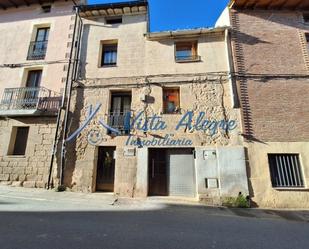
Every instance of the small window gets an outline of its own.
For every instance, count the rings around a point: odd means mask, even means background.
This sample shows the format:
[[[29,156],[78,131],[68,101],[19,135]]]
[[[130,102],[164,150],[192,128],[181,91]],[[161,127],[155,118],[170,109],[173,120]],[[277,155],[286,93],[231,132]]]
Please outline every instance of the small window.
[[[305,35],[307,44],[307,49],[309,54],[309,33],[306,33]]]
[[[26,147],[28,138],[29,128],[30,127],[15,127],[13,128],[12,137],[12,146],[11,153],[8,154],[15,155],[25,155]]]
[[[117,44],[103,44],[103,46],[102,51],[103,51],[102,55],[102,59],[101,66],[115,66],[117,63]]]
[[[176,62],[185,62],[196,61],[200,60],[200,56],[198,56],[197,49],[197,41],[192,41],[194,42],[177,42],[175,46],[176,46],[175,51],[175,56]]]
[[[44,13],[50,13],[51,11],[51,5],[43,5],[44,6],[41,6],[43,14]]]
[[[106,24],[111,24],[109,25],[117,24],[121,24],[122,22],[122,17],[113,17],[111,18],[106,18]]]
[[[302,174],[300,162],[298,154],[268,154],[269,165],[270,169],[272,185],[273,187],[282,188],[295,188],[299,187],[300,188],[304,187],[303,175]]]
[[[163,88],[163,112],[166,114],[173,114],[180,113],[180,93],[179,88]]]
[[[305,23],[309,23],[309,13],[303,13],[303,18]]]

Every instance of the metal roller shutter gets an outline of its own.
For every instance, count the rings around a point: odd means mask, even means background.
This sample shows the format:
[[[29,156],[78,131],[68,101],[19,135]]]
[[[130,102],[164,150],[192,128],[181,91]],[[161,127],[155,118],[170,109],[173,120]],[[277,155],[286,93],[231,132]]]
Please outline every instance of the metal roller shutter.
[[[192,150],[180,149],[168,150],[169,166],[169,196],[177,196],[194,197],[196,192],[195,185],[194,157]]]

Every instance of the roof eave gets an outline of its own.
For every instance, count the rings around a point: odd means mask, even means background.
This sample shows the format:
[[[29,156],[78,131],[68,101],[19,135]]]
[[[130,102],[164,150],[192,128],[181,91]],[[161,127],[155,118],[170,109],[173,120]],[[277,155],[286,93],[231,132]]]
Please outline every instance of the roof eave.
[[[203,35],[214,34],[224,33],[225,31],[230,29],[230,27],[226,26],[222,27],[219,27],[210,29],[200,28],[202,29],[186,30],[173,31],[153,32],[149,32],[145,34],[145,37],[149,40],[154,41],[158,40],[173,39],[181,38],[194,37],[198,37]]]

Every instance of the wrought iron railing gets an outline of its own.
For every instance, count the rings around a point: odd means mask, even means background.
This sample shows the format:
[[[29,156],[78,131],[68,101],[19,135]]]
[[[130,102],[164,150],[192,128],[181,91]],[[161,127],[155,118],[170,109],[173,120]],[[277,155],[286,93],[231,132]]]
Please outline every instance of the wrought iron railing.
[[[117,111],[113,111],[110,111],[108,117],[108,125],[113,128],[117,130],[123,135],[129,134],[130,132],[131,113],[130,111],[125,112]],[[108,132],[111,133],[113,132]]]
[[[60,106],[61,100],[61,96],[55,92],[43,87],[23,87],[19,88],[5,88],[0,105],[0,110],[30,110],[51,111],[53,112],[58,110]]]
[[[47,47],[48,41],[33,41],[35,42],[30,42],[27,59],[30,60],[37,60],[44,59],[46,54]]]
[[[180,62],[195,61],[199,61],[201,60],[201,56],[197,55],[192,55],[182,56],[176,55],[175,58],[176,62]]]

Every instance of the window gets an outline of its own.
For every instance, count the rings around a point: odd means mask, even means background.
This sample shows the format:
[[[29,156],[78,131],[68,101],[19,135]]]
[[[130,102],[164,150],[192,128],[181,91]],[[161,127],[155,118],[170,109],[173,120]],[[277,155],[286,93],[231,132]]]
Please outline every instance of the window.
[[[309,13],[303,13],[303,18],[305,23],[309,23]]]
[[[106,18],[106,24],[111,24],[109,25],[117,24],[121,24],[122,22],[122,17],[113,17],[111,18]]]
[[[35,88],[39,87],[41,83],[42,71],[43,70],[32,70],[28,72],[27,80],[26,85],[26,87]]]
[[[47,28],[38,28],[36,33],[35,40],[36,41],[31,42],[29,48],[27,60],[33,60],[44,59],[45,57],[46,52],[47,48],[49,33],[49,27],[45,27]]]
[[[166,114],[172,114],[179,113],[180,111],[180,97],[179,88],[163,88],[163,112]]]
[[[12,144],[11,153],[8,154],[15,155],[25,155],[26,147],[28,138],[29,128],[30,127],[13,127],[11,142],[12,140]]]
[[[102,51],[103,49],[102,58],[101,66],[115,66],[117,63],[117,44],[104,44],[103,42],[103,46]]]
[[[272,186],[274,187],[291,188],[300,187],[298,188],[304,187],[304,183],[301,168],[300,162],[298,154],[268,154],[268,158],[271,176]]]
[[[307,44],[307,49],[309,54],[309,33],[306,33],[305,35]]]
[[[130,92],[113,92],[111,95],[111,107],[109,115],[109,125],[114,128],[121,132],[121,134],[129,134],[130,129],[131,105],[131,101],[132,97]]]
[[[194,42],[177,42],[175,46],[176,46],[175,51],[175,56],[176,62],[183,62],[198,61],[200,60],[200,56],[198,56],[197,51],[197,41],[192,41]]]

